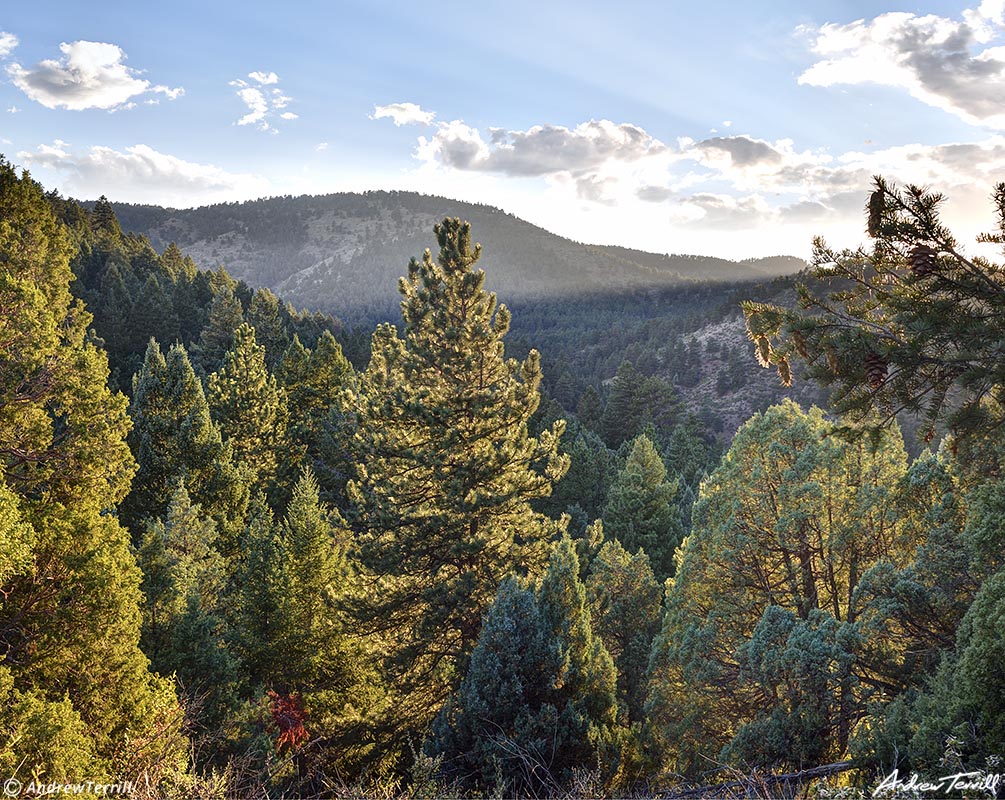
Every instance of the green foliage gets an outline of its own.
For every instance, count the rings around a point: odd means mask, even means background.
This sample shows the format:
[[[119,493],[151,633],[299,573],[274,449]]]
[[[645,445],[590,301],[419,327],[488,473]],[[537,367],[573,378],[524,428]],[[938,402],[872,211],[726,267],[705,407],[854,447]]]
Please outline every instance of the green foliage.
[[[176,676],[190,708],[198,708],[200,725],[210,728],[219,727],[236,702],[238,663],[227,647],[225,625],[222,618],[221,595],[227,567],[216,548],[216,527],[213,521],[203,516],[199,507],[192,504],[183,483],[173,493],[164,519],[148,521],[145,536],[138,549],[137,560],[143,572],[142,588],[145,596],[141,645],[158,673]]]
[[[404,339],[390,326],[380,326],[374,335],[371,362],[356,387],[346,392],[344,408],[356,423],[350,447],[357,474],[348,487],[364,565],[372,576],[363,618],[365,629],[388,640],[385,668],[402,697],[385,724],[405,729],[422,728],[458,683],[499,582],[512,570],[533,571],[543,563],[546,544],[563,526],[531,510],[530,501],[548,495],[569,464],[558,452],[561,422],[532,439],[526,427],[538,404],[539,358],[533,351],[522,364],[503,355],[510,313],[483,289],[484,273],[473,268],[481,249],[471,246],[470,226],[449,218],[434,228],[441,248],[437,262],[427,250],[421,262],[413,259],[401,284]]]
[[[677,479],[667,481],[667,470],[652,442],[645,434],[641,434],[634,440],[624,467],[612,484],[604,508],[603,517],[605,534],[621,542],[630,553],[642,548],[649,557],[657,580],[661,582],[674,573],[674,554],[681,541],[683,533],[679,510],[675,502],[679,487]]]
[[[318,715],[333,714],[351,700],[364,671],[344,608],[353,588],[354,577],[347,555],[347,533],[336,515],[320,501],[318,485],[309,469],[304,471],[295,487],[284,519],[277,525],[265,505],[258,503],[244,541],[246,556],[238,572],[237,615],[240,646],[254,686],[274,689],[281,694],[303,693]]]
[[[123,520],[138,536],[145,518],[162,516],[179,481],[183,480],[192,498],[216,524],[221,537],[220,547],[226,556],[231,554],[243,523],[248,501],[247,477],[234,464],[231,444],[223,441],[219,428],[212,421],[201,383],[196,376],[182,345],[172,346],[165,359],[156,342],[151,340],[142,369],[134,379],[133,395],[130,411],[134,425],[128,439],[140,467],[121,514]]]
[[[220,369],[207,378],[207,395],[211,416],[232,449],[235,460],[251,472],[253,487],[275,491],[281,461],[288,461],[295,470],[298,459],[295,452],[290,454],[287,433],[289,413],[285,393],[279,388],[276,378],[269,374],[265,361],[266,349],[257,343],[255,329],[244,322],[235,330],[233,348],[228,351]]]
[[[36,542],[35,532],[31,525],[22,518],[17,495],[8,489],[3,480],[0,478],[0,586],[6,585],[10,579],[31,569],[33,558],[33,549]]]
[[[140,616],[139,574],[129,549],[127,535],[110,511],[126,494],[135,467],[124,438],[129,426],[125,398],[109,390],[107,359],[84,335],[91,317],[70,294],[69,239],[37,185],[0,159],[0,306],[7,312],[0,316],[0,487],[0,526],[10,546],[3,557],[3,583],[0,595],[0,639],[5,647],[0,680],[7,716],[1,759],[28,763],[41,774],[65,774],[85,763],[95,776],[125,768],[127,741],[132,775],[150,768],[157,757],[149,745],[176,751],[184,747],[176,725],[157,729],[163,715],[177,715],[178,704],[170,687],[148,672],[147,662],[138,647]]]
[[[258,340],[265,349],[267,366],[273,373],[277,368],[283,355],[291,342],[291,337],[283,322],[282,307],[278,298],[268,288],[261,288],[254,293],[246,315],[247,324],[254,328]]]
[[[797,355],[807,363],[807,376],[835,389],[830,400],[835,412],[862,415],[876,408],[887,420],[903,409],[925,415],[924,437],[929,441],[941,423],[963,433],[996,429],[1001,415],[983,401],[990,397],[998,407],[1004,401],[1005,371],[997,344],[1005,337],[1005,324],[998,310],[1005,301],[1005,273],[1002,266],[979,256],[968,258],[938,217],[942,196],[909,184],[903,191],[877,177],[869,209],[869,234],[874,240],[872,248],[835,252],[817,239],[813,258],[818,277],[830,291],[822,295],[798,286],[802,311],[793,311],[749,301],[744,306],[749,332],[763,365],[775,364],[786,385],[791,381],[790,360]],[[994,193],[998,230],[980,240],[1000,245],[1005,243],[1005,184],[999,184]]]
[[[601,642],[593,636],[574,545],[566,536],[554,546],[549,566],[536,592],[511,577],[502,582],[471,657],[469,668],[460,688],[434,722],[430,753],[442,758],[442,770],[450,781],[467,788],[494,788],[514,797],[556,792],[569,784],[576,769],[593,769],[605,755],[608,767],[612,766],[616,709],[614,663]]]
[[[213,372],[221,366],[227,354],[234,345],[237,330],[244,321],[242,304],[229,284],[225,282],[215,291],[206,326],[202,331],[195,352],[199,366],[206,373]]]
[[[797,766],[808,753],[840,756],[846,749],[852,726],[878,685],[853,657],[867,645],[844,651],[858,640],[842,627],[857,625],[865,600],[854,593],[863,573],[883,558],[900,565],[912,551],[898,536],[892,487],[906,471],[905,456],[897,431],[887,432],[875,447],[862,441],[851,445],[826,434],[833,430],[817,408],[805,413],[790,402],[755,416],[741,428],[720,465],[702,485],[691,534],[684,544],[669,595],[661,633],[654,644],[647,712],[653,741],[666,764],[681,770],[695,770],[705,757],[729,756]],[[816,681],[801,700],[798,687],[814,676],[825,659],[855,667],[852,673],[837,671],[827,680],[838,680],[838,688]],[[819,694],[826,707],[810,725],[800,704]],[[748,646],[769,607],[778,607],[760,629],[761,653]],[[805,662],[785,661],[795,642],[806,644]],[[754,747],[760,734],[772,729],[774,746]],[[751,723],[743,739],[734,739]],[[799,747],[787,753],[785,742]],[[799,621],[789,626],[787,613]]]
[[[573,505],[578,506],[589,520],[600,516],[611,485],[617,473],[617,455],[607,447],[599,436],[581,425],[573,423],[563,440],[562,449],[569,457],[570,463],[568,471],[556,484],[551,497],[539,501],[538,506],[540,510],[553,515],[567,511]]]
[[[989,758],[999,757],[1005,744],[1005,709],[1001,706],[1005,693],[1001,666],[1005,655],[1005,572],[998,572],[984,582],[961,623],[955,652],[948,652],[922,689],[908,706],[908,721],[888,737],[905,749],[913,769],[934,769],[940,766],[947,748],[954,747],[964,769],[982,769]]]
[[[659,378],[645,376],[629,361],[624,361],[618,368],[600,423],[601,432],[607,444],[613,448],[618,448],[625,442],[634,439],[649,422],[658,430],[667,432],[680,411],[680,403],[672,386]]]
[[[770,699],[768,711],[741,725],[722,753],[728,761],[743,764],[792,764],[806,767],[822,763],[833,753],[832,737],[846,743],[852,723],[861,711],[854,708],[858,682],[853,670],[861,645],[859,632],[854,625],[836,620],[829,612],[815,609],[804,619],[787,609],[768,605],[748,640],[737,648],[738,681],[745,691]]]
[[[108,773],[94,751],[94,743],[87,726],[68,697],[57,700],[46,699],[44,693],[35,691],[22,692],[15,688],[13,675],[7,667],[0,667],[0,700],[5,711],[0,727],[0,770],[6,776],[18,778],[25,786],[30,780],[49,781],[72,781],[86,774],[98,780]]]
[[[279,369],[281,381],[288,397],[289,407],[295,410],[290,426],[293,443],[290,448],[298,447],[304,449],[306,462],[317,475],[323,496],[342,499],[349,466],[346,453],[348,432],[340,419],[332,420],[338,413],[343,392],[352,384],[355,374],[334,336],[328,331],[323,331],[313,350],[307,350],[296,335],[284,354]],[[284,467],[288,468],[291,458],[287,458]]]
[[[644,720],[643,708],[646,692],[648,663],[652,642],[660,627],[662,604],[662,588],[653,574],[647,555],[641,550],[632,555],[615,539],[604,543],[591,565],[587,586],[590,610],[595,631],[613,658],[617,671],[618,700],[624,719],[633,724]]]

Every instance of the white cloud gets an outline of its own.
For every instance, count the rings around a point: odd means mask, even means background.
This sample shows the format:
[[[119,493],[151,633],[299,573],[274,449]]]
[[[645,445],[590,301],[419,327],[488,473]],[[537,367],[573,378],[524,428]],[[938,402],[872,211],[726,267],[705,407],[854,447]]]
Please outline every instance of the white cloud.
[[[823,87],[872,83],[904,89],[914,98],[955,115],[971,124],[1005,129],[1005,47],[983,46],[1002,37],[1005,20],[1002,0],[985,0],[978,9],[964,11],[961,21],[935,15],[920,16],[906,12],[885,13],[869,21],[861,20],[846,24],[826,24],[818,28],[802,28],[803,32],[814,36],[813,51],[821,58],[799,76],[799,83]]]
[[[321,142],[316,145],[315,150],[319,152],[323,152],[329,148],[329,142]]]
[[[80,152],[72,151],[65,142],[57,140],[51,145],[41,145],[31,152],[19,152],[18,157],[28,166],[49,169],[61,176],[61,188],[69,194],[84,198],[92,198],[103,194],[120,201],[188,207],[207,203],[247,199],[268,194],[269,182],[260,176],[243,173],[231,173],[213,165],[192,162],[159,152],[144,144],[138,144],[121,151],[101,146],[95,146]]]
[[[278,75],[274,72],[265,73],[259,71],[255,71],[248,74],[248,77],[263,85],[269,85],[278,83],[279,79]]]
[[[247,113],[235,121],[238,126],[253,125],[264,132],[277,133],[277,130],[270,121],[277,118],[286,121],[298,119],[299,115],[288,111],[282,112],[292,101],[292,97],[286,96],[280,88],[268,88],[278,83],[280,79],[275,72],[263,72],[258,71],[249,73],[247,77],[259,85],[254,85],[243,79],[232,80],[229,85],[237,89],[236,94],[247,106]]]
[[[489,129],[489,141],[485,141],[478,130],[457,120],[440,124],[437,133],[429,139],[420,137],[417,156],[422,160],[457,169],[490,172],[519,177],[567,174],[578,179],[588,178],[610,162],[631,162],[665,152],[665,146],[642,129],[632,124],[616,124],[607,120],[590,120],[571,129],[560,126],[545,125],[535,126],[525,131],[507,131],[500,129]]]
[[[375,105],[373,114],[368,117],[373,120],[385,118],[390,118],[396,126],[411,124],[431,125],[435,117],[435,112],[422,110],[417,104],[407,102],[403,103],[394,103],[382,106]]]
[[[94,108],[112,110],[124,107],[132,98],[149,93],[162,94],[173,100],[181,96],[185,89],[152,84],[139,76],[139,72],[122,63],[126,57],[122,49],[113,44],[85,41],[60,44],[61,58],[42,61],[29,70],[14,62],[6,68],[13,83],[31,99],[48,108],[55,109],[82,110]]]
[[[10,32],[0,31],[0,58],[6,58],[19,45],[19,38]]]

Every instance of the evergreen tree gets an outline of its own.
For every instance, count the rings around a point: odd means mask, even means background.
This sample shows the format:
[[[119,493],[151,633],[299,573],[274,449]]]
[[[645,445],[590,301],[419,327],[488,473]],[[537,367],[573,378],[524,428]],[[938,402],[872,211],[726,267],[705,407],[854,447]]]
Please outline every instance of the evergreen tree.
[[[194,276],[194,265],[191,261],[185,257],[176,243],[170,242],[162,254],[160,260],[163,267],[173,279],[175,281],[184,276],[190,278]]]
[[[885,630],[871,630],[869,641],[861,641],[853,632],[865,612],[866,598],[857,592],[862,574],[883,559],[902,564],[912,550],[895,523],[896,487],[906,470],[906,456],[897,430],[887,431],[875,446],[865,441],[849,444],[827,434],[833,430],[817,408],[805,414],[790,400],[750,419],[738,432],[719,467],[703,482],[692,529],[668,594],[662,629],[654,644],[646,712],[653,741],[666,766],[679,772],[702,768],[704,757],[724,757],[745,764],[800,766],[803,759],[838,758],[846,752],[853,724],[885,682],[875,679],[870,653],[888,648]],[[827,675],[819,674],[820,664],[840,665]]]
[[[109,391],[107,358],[85,336],[92,318],[70,295],[69,240],[37,185],[0,158],[0,309],[0,413],[0,534],[5,546],[0,561],[0,639],[4,644],[4,663],[0,670],[0,696],[5,712],[0,739],[0,765],[50,781],[140,773],[165,756],[184,769],[185,743],[179,733],[180,710],[170,684],[151,674],[138,645],[140,618],[139,573],[129,550],[128,537],[110,510],[125,496],[135,466],[124,439],[128,426],[125,397]]]
[[[304,702],[312,732],[324,736],[329,746],[337,747],[344,766],[366,749],[353,730],[346,740],[338,738],[379,690],[369,665],[364,661],[359,638],[351,628],[346,606],[356,590],[354,571],[348,557],[348,533],[338,516],[320,501],[317,481],[307,468],[296,485],[284,519],[278,525],[264,502],[257,502],[245,541],[245,557],[238,573],[236,603],[238,639],[254,692],[270,690],[282,697],[296,696]]]
[[[255,329],[244,322],[235,333],[234,345],[226,355],[221,369],[208,377],[207,395],[212,416],[232,449],[237,462],[247,467],[254,476],[255,485],[264,489],[274,489],[279,471],[279,464],[289,446],[287,439],[288,408],[285,395],[279,387],[274,376],[269,374],[265,361],[265,348],[257,344]],[[296,461],[286,454],[287,459]]]
[[[347,541],[340,539],[345,529],[333,527],[332,513],[319,499],[317,483],[309,469],[304,471],[294,490],[285,518],[277,525],[263,508],[258,511],[249,530],[248,556],[242,572],[242,642],[257,682],[285,692],[345,688],[352,684],[345,645],[348,636],[338,603],[347,590],[351,570],[346,555]]]
[[[265,349],[267,366],[272,373],[276,370],[290,342],[289,336],[283,323],[282,314],[283,309],[278,298],[268,288],[261,288],[256,291],[252,298],[247,314],[247,323],[255,329],[257,339]]]
[[[678,480],[668,481],[666,467],[649,437],[641,433],[634,441],[624,468],[612,484],[603,513],[604,528],[607,535],[620,541],[630,553],[642,548],[650,558],[657,580],[661,582],[674,573],[674,554],[681,541],[683,534],[679,510],[675,502],[679,486]]]
[[[151,339],[142,369],[134,379],[133,395],[130,411],[134,426],[128,437],[139,467],[128,497],[122,506],[121,517],[138,536],[145,518],[163,516],[179,480],[183,480],[192,498],[217,525],[221,538],[220,548],[228,555],[233,551],[237,535],[243,526],[248,500],[248,488],[245,476],[234,464],[230,444],[223,442],[219,429],[212,421],[202,387],[182,346],[173,346],[165,358],[156,342]]]
[[[182,482],[173,494],[164,519],[149,521],[145,536],[138,549],[137,559],[143,572],[142,586],[145,597],[141,643],[155,670],[162,674],[175,674],[192,708],[198,708],[201,725],[211,729],[219,727],[236,700],[237,660],[228,650],[220,603],[226,571],[223,560],[216,548],[216,526],[192,503]]]
[[[533,439],[526,428],[538,404],[539,355],[533,350],[522,364],[505,358],[503,341],[511,316],[483,287],[484,272],[473,269],[481,247],[471,247],[470,226],[449,218],[434,228],[441,248],[437,262],[427,250],[421,262],[413,259],[400,286],[405,327],[403,340],[390,325],[381,326],[374,335],[371,361],[357,388],[346,393],[346,411],[356,418],[352,446],[358,474],[348,487],[361,540],[362,558],[374,581],[364,619],[372,632],[388,637],[387,671],[401,697],[383,723],[402,729],[421,729],[458,683],[487,609],[503,577],[513,570],[538,569],[545,556],[545,544],[562,526],[534,512],[528,502],[547,495],[568,464],[558,451],[561,423]]]
[[[349,429],[353,415],[350,410],[346,421],[340,413],[340,400],[356,375],[331,332],[326,330],[320,336],[314,349],[307,350],[296,335],[284,354],[280,368],[281,380],[289,398],[289,406],[296,411],[290,427],[294,444],[305,452],[307,462],[315,472],[324,496],[330,499],[344,500],[344,489],[350,467],[347,456]]]
[[[218,288],[214,287],[214,297],[206,325],[202,330],[195,352],[198,364],[205,374],[215,371],[221,366],[227,353],[233,346],[236,332],[244,320],[243,309],[240,301],[235,294],[228,276],[224,272],[222,276],[218,274],[214,276],[220,284]]]
[[[563,442],[563,449],[570,457],[570,466],[563,478],[556,483],[552,496],[539,502],[540,509],[553,515],[567,511],[572,505],[578,505],[589,520],[600,516],[611,484],[617,473],[617,455],[609,450],[599,436],[574,422]]]
[[[576,415],[583,426],[596,433],[600,428],[603,408],[599,394],[594,386],[588,386],[580,396],[576,409]]]
[[[660,627],[663,590],[653,574],[647,555],[641,550],[632,555],[615,539],[604,543],[592,563],[587,584],[589,602],[594,628],[614,660],[617,671],[618,700],[627,721],[637,723],[644,719],[643,708],[646,692],[646,680],[651,644]]]
[[[662,434],[668,431],[678,415],[680,403],[671,384],[655,377],[646,377],[629,361],[625,361],[618,367],[600,423],[601,433],[609,446],[616,449],[624,443],[633,439],[650,423]]]
[[[981,256],[968,257],[938,216],[943,196],[909,185],[902,191],[878,177],[868,204],[868,232],[874,242],[872,249],[833,251],[819,238],[815,243],[813,261],[818,268],[821,294],[814,293],[808,286],[798,286],[803,312],[757,303],[744,303],[748,331],[763,366],[775,365],[785,385],[791,381],[791,358],[805,359],[809,377],[834,388],[830,402],[836,411],[861,417],[873,409],[889,420],[903,409],[925,415],[924,437],[929,441],[942,423],[961,432],[994,431],[1001,425],[1005,368],[998,344],[1005,335],[1005,323],[999,311],[1005,301],[1005,269]],[[995,187],[996,232],[979,237],[982,242],[1005,244],[1005,183]]]
[[[96,202],[91,214],[91,227],[98,238],[98,244],[100,248],[106,251],[115,247],[121,243],[123,234],[112,205],[103,194]]]
[[[466,788],[494,788],[514,797],[558,792],[568,785],[575,769],[594,769],[616,742],[614,729],[616,717],[615,668],[601,641],[593,636],[574,546],[566,536],[554,548],[546,573],[536,593],[511,576],[502,583],[481,631],[466,676],[456,696],[449,701],[434,723],[430,753],[443,756],[446,775]]]

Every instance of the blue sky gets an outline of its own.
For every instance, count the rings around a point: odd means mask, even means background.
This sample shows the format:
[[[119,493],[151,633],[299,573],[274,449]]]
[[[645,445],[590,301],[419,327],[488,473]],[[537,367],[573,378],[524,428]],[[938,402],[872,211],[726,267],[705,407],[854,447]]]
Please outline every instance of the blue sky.
[[[567,237],[652,250],[742,257],[784,253],[807,256],[814,233],[851,247],[862,239],[862,212],[872,173],[945,191],[948,217],[968,236],[990,224],[989,192],[1005,175],[1005,0],[965,3],[770,2],[599,2],[415,3],[371,2],[259,4],[204,1],[200,3],[9,3],[0,9],[0,152],[64,194],[184,207],[270,195],[398,188],[493,204]]]

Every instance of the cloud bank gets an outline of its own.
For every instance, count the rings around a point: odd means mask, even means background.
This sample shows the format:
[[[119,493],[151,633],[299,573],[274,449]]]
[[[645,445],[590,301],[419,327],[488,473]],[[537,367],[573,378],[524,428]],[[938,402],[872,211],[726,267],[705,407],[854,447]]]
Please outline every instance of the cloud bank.
[[[18,153],[18,157],[25,165],[50,169],[62,176],[61,187],[66,193],[83,198],[94,198],[103,194],[123,202],[150,203],[179,207],[189,207],[209,203],[247,199],[268,194],[269,182],[255,174],[231,173],[213,165],[197,163],[159,152],[143,143],[121,150],[96,145],[82,152],[71,151],[65,142],[58,140],[50,145],[40,145],[35,151]]]

